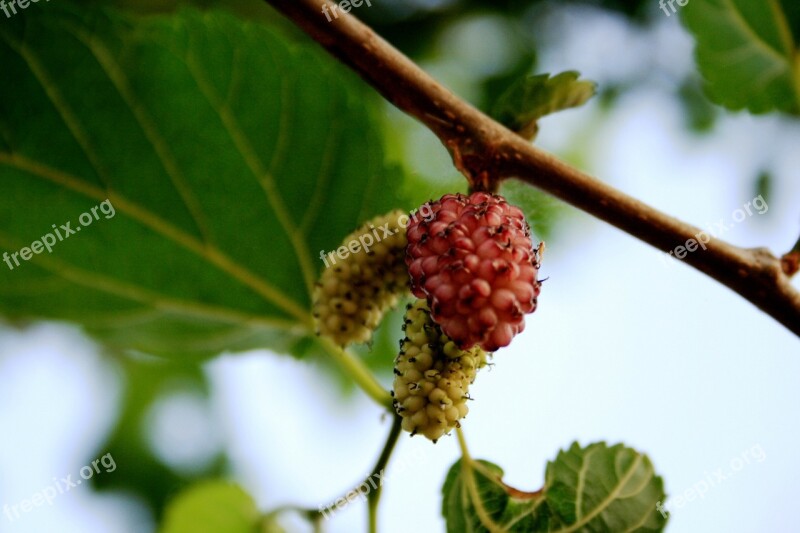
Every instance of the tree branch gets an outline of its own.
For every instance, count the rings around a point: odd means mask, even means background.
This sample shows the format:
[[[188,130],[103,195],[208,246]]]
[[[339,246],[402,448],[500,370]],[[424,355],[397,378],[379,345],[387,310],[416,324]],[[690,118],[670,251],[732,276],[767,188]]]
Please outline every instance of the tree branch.
[[[604,221],[661,250],[671,250],[694,238],[701,230],[666,214],[570,166],[531,144],[450,92],[401,53],[353,16],[341,13],[329,22],[322,12],[322,4],[333,5],[324,0],[266,0],[274,7],[298,25],[336,57],[355,71],[396,107],[419,120],[435,133],[450,152],[455,164],[469,178],[472,188],[494,190],[501,179],[514,178],[524,181]],[[765,249],[743,249],[712,237],[705,248],[686,255],[683,261],[735,291],[800,337],[800,293],[793,288],[781,260]]]

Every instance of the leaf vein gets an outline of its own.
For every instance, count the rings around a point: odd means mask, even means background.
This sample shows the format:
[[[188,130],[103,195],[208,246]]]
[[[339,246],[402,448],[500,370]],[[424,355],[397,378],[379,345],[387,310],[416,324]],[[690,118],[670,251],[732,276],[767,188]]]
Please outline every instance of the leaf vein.
[[[122,68],[107,48],[78,28],[69,27],[75,36],[93,55],[120,96],[132,113],[186,207],[204,240],[210,243],[211,237],[208,220],[198,199],[193,192],[168,143],[161,133],[156,122],[136,94]]]
[[[248,138],[241,128],[236,118],[211,85],[202,68],[190,52],[187,61],[187,66],[197,85],[219,117],[221,121],[234,143],[242,158],[266,194],[269,203],[275,212],[279,222],[288,236],[298,261],[309,296],[312,294],[315,277],[313,265],[310,254],[304,240],[291,219],[288,207],[278,191],[273,175],[264,165]]]
[[[149,306],[153,309],[172,312],[193,317],[211,319],[230,324],[250,324],[298,330],[302,329],[302,325],[294,322],[256,316],[225,308],[175,298],[92,271],[87,271],[61,260],[45,256],[36,256],[31,262],[69,282]],[[15,246],[14,239],[5,233],[0,231],[0,245],[11,247]]]
[[[213,246],[199,242],[196,238],[175,227],[151,212],[117,193],[111,192],[108,196],[115,208],[145,226],[173,242],[192,252],[257,292],[267,301],[291,315],[310,328],[310,315],[290,298],[267,281],[259,277],[237,263]],[[15,154],[0,154],[0,162],[27,172],[31,175],[50,182],[88,197],[101,200],[106,198],[106,193],[78,178]]]
[[[635,472],[642,460],[642,455],[637,455],[630,468],[618,482],[615,488],[587,515],[566,528],[559,529],[556,533],[567,533],[575,531],[587,524],[596,516],[602,512],[614,501],[621,490],[630,478]]]
[[[39,58],[32,50],[23,43],[15,43],[7,39],[1,31],[0,35],[12,49],[17,52],[25,61],[32,74],[40,85],[67,128],[80,147],[97,176],[107,190],[111,190],[110,173],[99,157],[86,131],[83,127],[78,117],[50,77],[48,72]]]

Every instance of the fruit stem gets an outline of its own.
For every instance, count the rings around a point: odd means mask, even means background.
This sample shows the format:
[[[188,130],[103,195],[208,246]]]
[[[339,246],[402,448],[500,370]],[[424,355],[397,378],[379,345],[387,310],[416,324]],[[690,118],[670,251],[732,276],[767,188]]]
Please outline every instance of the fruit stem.
[[[402,418],[398,415],[394,413],[392,426],[381,454],[374,467],[370,476],[371,479],[377,474],[381,474],[386,467],[400,435],[402,426]],[[382,492],[382,483],[378,483],[376,488],[368,494],[369,530],[370,533],[377,533],[377,512],[380,499]],[[371,480],[367,478],[367,483]]]
[[[459,426],[456,430],[458,441],[462,456],[462,460],[467,462],[471,464],[473,460],[469,453],[467,445],[462,429]]]
[[[337,345],[331,340],[322,336],[319,340],[323,347],[350,378],[371,398],[391,412],[393,412],[393,408],[392,399],[390,395],[377,380],[374,375],[364,364],[360,359],[341,347]]]
[[[480,496],[476,480],[474,474],[474,468],[476,464],[470,455],[464,435],[460,427],[455,429],[462,455],[461,466],[464,483],[475,508],[475,511],[482,525],[491,533],[502,533],[503,530],[495,523],[489,515]]]

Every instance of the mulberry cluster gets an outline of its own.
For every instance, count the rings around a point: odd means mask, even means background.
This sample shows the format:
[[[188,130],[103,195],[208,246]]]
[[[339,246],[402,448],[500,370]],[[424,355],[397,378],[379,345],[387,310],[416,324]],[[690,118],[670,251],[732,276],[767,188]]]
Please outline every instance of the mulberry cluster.
[[[487,351],[493,351],[510,343],[513,337],[524,329],[524,315],[535,310],[541,285],[537,278],[539,265],[537,252],[533,249],[529,227],[522,212],[498,195],[477,192],[470,195],[449,194],[427,205],[434,216],[412,221],[408,228],[408,245],[406,259],[411,279],[411,290],[415,296],[427,299],[433,318],[445,334],[455,341],[460,348],[467,349],[477,344]]]
[[[349,254],[343,259],[334,252],[327,255],[325,270],[314,289],[312,310],[318,335],[330,337],[340,346],[369,342],[385,311],[396,304],[399,296],[408,290],[408,274],[404,259],[407,242],[405,229],[397,221],[406,214],[399,209],[370,220],[343,240],[343,246],[359,250]]]
[[[467,351],[460,350],[453,341],[445,335],[434,321],[424,300],[418,300],[407,307],[404,324],[406,338],[401,341],[399,354],[395,361],[395,375],[393,391],[395,409],[403,419],[402,428],[413,435],[422,434],[435,443],[440,437],[459,425],[459,421],[467,414],[468,387],[474,380],[478,369],[487,363],[487,354],[477,346]]]

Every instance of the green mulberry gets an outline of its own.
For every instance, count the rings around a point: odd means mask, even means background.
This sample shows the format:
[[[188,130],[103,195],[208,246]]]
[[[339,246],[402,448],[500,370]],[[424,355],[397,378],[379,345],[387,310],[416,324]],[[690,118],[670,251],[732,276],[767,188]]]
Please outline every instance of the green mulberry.
[[[321,256],[326,266],[314,289],[312,310],[317,334],[329,337],[340,346],[369,342],[383,315],[388,309],[396,305],[399,297],[409,290],[409,278],[405,263],[406,233],[402,220],[409,217],[404,211],[396,210],[370,220],[345,238],[339,251],[347,250],[341,253],[335,251]]]
[[[404,324],[406,337],[401,342],[401,349],[395,361],[393,396],[395,409],[403,419],[402,428],[414,435],[420,433],[435,443],[443,435],[460,426],[459,422],[468,412],[467,402],[469,385],[473,382],[479,368],[487,363],[487,353],[477,346],[466,351],[459,349],[455,343],[441,331],[440,327],[434,322],[425,300],[418,300],[407,307]]]

